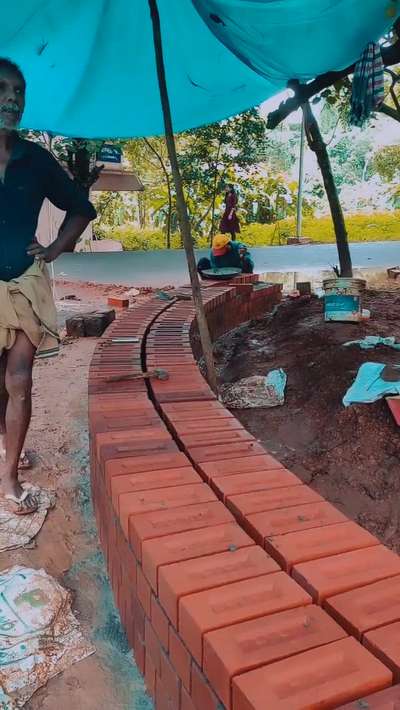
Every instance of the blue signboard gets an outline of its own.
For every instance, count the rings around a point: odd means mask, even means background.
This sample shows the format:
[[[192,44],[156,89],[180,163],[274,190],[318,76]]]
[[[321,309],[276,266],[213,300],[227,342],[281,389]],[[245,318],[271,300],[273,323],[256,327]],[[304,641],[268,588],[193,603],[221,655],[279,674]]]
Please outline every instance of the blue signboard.
[[[97,160],[101,162],[105,162],[119,164],[121,163],[122,156],[122,152],[120,147],[109,144],[104,144],[100,150],[97,155]]]

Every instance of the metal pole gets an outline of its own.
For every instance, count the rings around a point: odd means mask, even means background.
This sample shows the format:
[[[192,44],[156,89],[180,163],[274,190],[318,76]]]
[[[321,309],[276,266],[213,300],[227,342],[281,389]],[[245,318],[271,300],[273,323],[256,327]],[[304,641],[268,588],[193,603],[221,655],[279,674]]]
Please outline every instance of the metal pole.
[[[299,176],[298,187],[297,204],[296,235],[298,238],[302,236],[302,216],[303,196],[304,174],[304,160],[305,138],[305,124],[304,117],[303,115],[301,125],[300,151],[299,162]]]

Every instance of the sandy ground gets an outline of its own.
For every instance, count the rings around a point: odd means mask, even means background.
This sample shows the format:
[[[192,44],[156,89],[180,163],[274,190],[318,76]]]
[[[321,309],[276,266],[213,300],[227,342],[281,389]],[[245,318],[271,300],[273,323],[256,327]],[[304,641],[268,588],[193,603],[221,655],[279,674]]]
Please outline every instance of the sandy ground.
[[[15,563],[44,569],[74,593],[74,610],[82,625],[84,633],[91,638],[97,650],[95,654],[49,682],[47,686],[38,692],[26,706],[30,710],[54,710],[62,706],[79,710],[150,710],[152,705],[144,693],[142,680],[135,666],[115,608],[102,557],[98,544],[96,530],[90,502],[87,415],[87,370],[97,339],[70,340],[65,338],[59,358],[36,363],[34,374],[34,412],[26,448],[35,452],[35,466],[24,477],[57,491],[57,506],[49,514],[33,548],[2,553],[0,565],[2,570]],[[95,308],[106,304],[105,293],[115,289],[75,285],[57,284],[57,298],[72,294],[81,299],[60,312],[60,325],[70,312],[76,312],[76,308],[85,304]]]
[[[371,319],[361,324],[325,323],[323,319],[323,302],[315,298],[307,303],[284,301],[273,318],[267,317],[243,327],[220,341],[216,348],[222,382],[233,382],[251,375],[264,375],[276,368],[284,368],[288,378],[284,405],[271,409],[238,409],[232,410],[247,429],[304,481],[398,552],[400,548],[399,480],[400,444],[399,431],[384,400],[375,403],[344,408],[342,398],[353,381],[361,364],[368,361],[394,365],[400,362],[399,352],[383,346],[367,351],[354,347],[342,347],[345,342],[362,338],[366,335],[394,336],[400,342],[400,286],[387,283],[369,291],[363,300],[364,307],[371,309]]]

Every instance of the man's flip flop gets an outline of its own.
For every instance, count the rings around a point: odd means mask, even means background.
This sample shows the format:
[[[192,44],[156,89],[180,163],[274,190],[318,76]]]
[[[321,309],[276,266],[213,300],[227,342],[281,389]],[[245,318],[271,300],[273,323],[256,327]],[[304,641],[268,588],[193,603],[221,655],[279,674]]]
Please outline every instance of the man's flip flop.
[[[27,470],[32,468],[32,462],[30,458],[25,451],[23,451],[20,457],[18,466],[19,470]]]
[[[27,515],[32,514],[36,512],[38,508],[38,502],[37,497],[33,494],[30,488],[24,490],[20,497],[15,496],[11,494],[4,495],[4,499],[10,502],[16,506],[15,509],[13,506],[12,512],[16,515]]]
[[[20,456],[18,467],[19,470],[27,470],[32,468],[32,461],[28,455],[25,451],[23,451]],[[5,459],[5,453],[4,449],[0,451],[0,460],[4,461]]]

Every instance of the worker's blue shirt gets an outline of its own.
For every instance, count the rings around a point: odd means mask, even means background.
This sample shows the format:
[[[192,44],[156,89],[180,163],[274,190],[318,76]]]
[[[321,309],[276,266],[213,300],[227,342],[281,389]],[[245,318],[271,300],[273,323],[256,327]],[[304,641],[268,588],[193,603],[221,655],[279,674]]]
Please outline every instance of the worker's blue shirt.
[[[34,258],[26,253],[29,244],[35,240],[39,214],[45,197],[49,199],[54,205],[70,215],[74,214],[84,216],[91,220],[96,217],[96,212],[80,187],[70,179],[66,172],[49,152],[37,144],[17,137],[6,171],[4,181],[0,181],[0,280],[9,281],[20,276],[32,265]]]
[[[210,259],[212,268],[237,268],[242,269],[243,265],[243,259],[249,260],[254,267],[254,265],[246,246],[242,242],[232,241],[230,244],[230,250],[222,256],[214,256],[211,250]],[[241,248],[245,250],[245,253],[242,259],[240,253]]]

